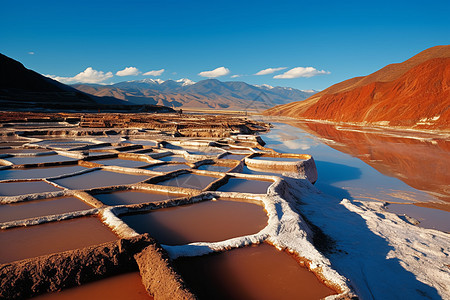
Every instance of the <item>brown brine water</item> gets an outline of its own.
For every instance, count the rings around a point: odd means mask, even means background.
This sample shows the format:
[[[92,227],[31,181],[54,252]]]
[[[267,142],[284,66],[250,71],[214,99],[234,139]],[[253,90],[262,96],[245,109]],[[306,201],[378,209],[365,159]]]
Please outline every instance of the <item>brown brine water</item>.
[[[97,281],[84,284],[80,286],[71,288],[58,292],[46,294],[33,298],[35,300],[49,300],[56,299],[60,300],[85,299],[95,299],[122,300],[122,299],[145,300],[154,299],[146,291],[141,281],[141,278],[139,272],[133,272],[114,276]]]
[[[60,191],[62,190],[54,186],[43,181],[30,181],[26,182],[18,182],[4,183],[0,183],[0,196],[12,196],[28,194],[35,193],[39,193],[56,191]]]
[[[319,299],[337,293],[326,286],[311,272],[302,266],[290,255],[267,244],[256,245],[198,257],[180,258],[174,261],[175,266],[186,282],[200,299],[256,299],[260,300],[267,299]]]
[[[28,201],[11,204],[6,204],[0,205],[0,222],[4,222],[51,215],[53,215],[83,210],[91,209],[92,207],[80,200],[74,197],[62,197],[58,198],[54,198],[31,201]]]
[[[227,192],[234,192],[249,193],[262,194],[266,194],[268,187],[274,182],[270,181],[253,180],[238,178],[230,178],[227,183],[217,189],[218,191]]]
[[[148,176],[140,175],[136,175],[104,171],[100,170],[94,171],[79,175],[68,177],[61,179],[59,179],[52,181],[62,186],[72,189],[88,189],[98,187],[104,187],[108,186],[121,185],[139,182],[149,178]]]
[[[110,193],[92,195],[106,205],[114,206],[117,205],[127,205],[144,203],[151,202],[157,202],[182,197],[182,195],[171,194],[162,192],[138,191],[133,190],[131,191],[122,191]]]
[[[197,174],[193,174],[187,173],[189,174],[182,174],[170,179],[158,183],[156,183],[160,185],[180,187],[186,188],[197,189],[201,190],[207,187],[209,184],[218,179],[218,178],[214,177],[198,175]]]
[[[224,240],[235,237],[257,233],[267,225],[268,218],[264,210],[261,206],[255,204],[240,202],[219,200],[217,201],[206,201],[198,203],[170,208],[160,209],[150,212],[141,214],[122,216],[122,220],[139,233],[148,233],[159,241],[160,243],[170,245],[177,245],[200,241],[207,242],[214,242]]]
[[[84,217],[74,219],[31,226],[0,230],[0,263],[6,263],[18,260],[75,249],[79,248],[111,241],[118,239],[116,235],[108,228],[96,217]]]

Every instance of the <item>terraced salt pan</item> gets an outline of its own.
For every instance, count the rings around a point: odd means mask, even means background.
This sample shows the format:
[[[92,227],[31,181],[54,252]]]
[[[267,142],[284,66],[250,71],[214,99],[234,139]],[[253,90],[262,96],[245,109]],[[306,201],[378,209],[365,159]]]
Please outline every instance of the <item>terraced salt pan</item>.
[[[110,206],[123,205],[128,205],[144,203],[151,202],[158,202],[176,198],[183,196],[166,193],[153,191],[146,191],[128,190],[126,191],[120,191],[111,193],[101,194],[97,194],[93,196],[99,200],[103,203]]]
[[[217,177],[212,177],[188,173],[186,174],[182,174],[164,181],[158,183],[158,185],[172,186],[203,190],[205,188],[214,181],[218,179]]]
[[[255,156],[257,157],[253,157],[253,159],[260,160],[274,161],[289,162],[301,161],[303,159],[298,158],[284,157],[279,157],[261,156]]]
[[[276,250],[273,246],[264,243],[259,245],[246,247],[198,257],[178,258],[174,263],[184,279],[200,299],[319,299],[337,293],[319,281],[315,275],[302,266],[291,256],[285,252]]]
[[[117,159],[104,159],[91,161],[97,163],[104,165],[128,167],[133,168],[140,167],[148,165],[148,163],[146,162],[141,161],[129,160],[120,159],[116,158]]]
[[[95,217],[84,217],[74,219],[48,223],[27,227],[22,227],[3,230],[0,230],[0,243],[3,247],[0,247],[0,263],[6,263],[27,258],[69,250],[97,244],[118,239],[113,233]]]
[[[74,159],[76,158],[59,155],[40,155],[36,156],[16,157],[12,157],[4,158],[4,159],[16,165],[29,164],[45,163],[50,162],[56,162],[73,161],[77,159]]]
[[[241,160],[247,156],[248,155],[232,154],[228,154],[222,157],[219,158],[223,159],[226,159]]]
[[[77,165],[75,166],[66,166],[58,167],[60,166],[50,167],[45,167],[25,169],[10,169],[0,170],[0,180],[13,179],[29,179],[48,178],[55,177],[68,174],[71,174],[87,170],[88,169],[81,166]]]
[[[160,164],[162,165],[157,165],[144,168],[146,169],[157,172],[170,172],[185,169],[190,169],[191,167],[185,164]]]
[[[29,194],[36,193],[50,192],[55,191],[61,191],[56,187],[43,181],[26,181],[24,182],[15,182],[3,183],[5,182],[0,183],[0,196],[13,196]]]
[[[268,175],[281,176],[283,172],[283,171],[270,170],[266,169],[261,169],[245,166],[247,165],[244,165],[242,171],[239,173],[254,175]]]
[[[28,201],[11,204],[6,204],[0,205],[0,223],[5,222],[45,216],[49,215],[53,215],[77,211],[91,209],[92,207],[88,205],[81,200],[74,197],[62,197],[58,198],[54,198],[31,201]]]
[[[215,201],[206,201],[193,204],[155,210],[147,213],[123,216],[121,217],[124,222],[139,233],[148,233],[157,239],[160,243],[170,245],[179,245],[199,241],[212,242],[224,240],[234,237],[257,233],[267,225],[267,216],[262,207],[251,203],[220,200]]]
[[[44,149],[25,148],[8,148],[6,149],[0,149],[0,154],[31,154],[38,153],[47,152],[50,150]]]
[[[158,160],[165,161],[182,162],[187,162],[187,161],[184,157],[172,155],[168,156],[166,156],[159,158],[158,159]]]
[[[204,170],[218,172],[228,172],[231,168],[226,166],[222,166],[214,164],[205,164],[198,167],[199,170]]]
[[[111,172],[100,170],[96,170],[91,172],[90,172],[79,175],[67,177],[60,179],[52,180],[57,184],[68,188],[77,190],[80,189],[89,189],[97,187],[102,187],[135,183],[140,182],[150,177],[143,175],[134,175],[122,173]]]
[[[252,193],[257,194],[266,194],[269,186],[274,183],[271,181],[252,180],[240,178],[230,178],[227,183],[217,189],[217,191],[228,192]]]
[[[124,299],[143,300],[154,299],[147,292],[143,286],[139,272],[134,272],[112,276],[99,281],[87,283],[80,286],[53,293],[41,295],[33,298],[35,300],[67,300],[90,299],[99,299],[120,300]]]

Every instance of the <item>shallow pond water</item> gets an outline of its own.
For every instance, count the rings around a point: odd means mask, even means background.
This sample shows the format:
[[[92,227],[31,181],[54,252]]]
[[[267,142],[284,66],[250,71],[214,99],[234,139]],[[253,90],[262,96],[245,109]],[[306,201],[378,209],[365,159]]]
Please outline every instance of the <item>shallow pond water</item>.
[[[56,191],[60,191],[62,190],[54,186],[43,181],[31,181],[27,182],[18,182],[4,183],[0,183],[0,196],[12,196],[28,194],[35,193],[39,193]]]
[[[209,184],[218,179],[219,178],[213,177],[194,174],[187,173],[189,174],[182,174],[170,179],[158,183],[156,183],[160,185],[171,186],[189,188],[195,189],[199,189],[201,190],[207,187]]]
[[[224,240],[235,237],[256,233],[263,229],[267,224],[268,218],[264,210],[261,206],[255,204],[232,201],[218,200],[216,201],[208,201],[176,207],[160,209],[151,212],[140,214],[124,216],[121,217],[128,225],[140,233],[148,232],[152,236],[156,238],[160,243],[170,245],[176,245],[185,244],[198,241],[211,242]]]
[[[443,212],[450,221],[450,174],[446,170],[450,155],[449,149],[450,144],[449,140],[421,133],[380,130],[369,128],[336,126],[311,122],[289,121],[289,124],[271,122],[274,126],[269,133],[261,135],[266,144],[265,146],[282,153],[311,154],[314,158],[318,172],[318,179],[315,185],[322,191],[338,199],[342,198],[370,201],[383,201],[397,203],[430,203],[441,201],[449,203]],[[446,228],[434,221],[427,211],[423,210],[419,218],[429,221],[437,229]]]
[[[188,169],[192,168],[185,164],[161,164],[163,165],[159,165],[147,167],[144,169],[147,169],[151,171],[162,172],[170,172],[183,169]]]
[[[232,154],[228,154],[220,158],[222,159],[226,159],[241,160],[247,156],[248,155]]]
[[[18,169],[12,169],[0,170],[0,180],[9,179],[34,179],[55,177],[63,175],[70,174],[82,171],[88,169],[81,166],[75,165],[71,166],[60,166],[36,168]]]
[[[158,159],[158,160],[165,161],[183,162],[187,162],[187,161],[184,157],[180,156],[170,155],[171,156],[166,156],[159,158]]]
[[[53,300],[51,299],[66,300],[93,299],[98,299],[119,300],[124,299],[143,300],[154,299],[146,291],[144,286],[143,286],[139,272],[133,272],[113,276],[97,281],[84,284],[80,286],[67,289],[57,292],[46,294],[32,298],[35,300]]]
[[[232,167],[223,166],[212,164],[206,164],[198,167],[199,170],[204,170],[218,172],[228,172],[231,168]]]
[[[187,283],[201,299],[319,299],[336,293],[318,280],[314,274],[303,267],[292,257],[287,253],[279,251],[267,244],[260,245],[230,250],[225,252],[198,257],[182,258],[177,259],[174,263],[184,279]]]
[[[90,172],[79,175],[68,177],[61,179],[53,180],[53,182],[65,187],[72,189],[88,189],[98,187],[102,187],[135,183],[142,181],[150,177],[143,175],[136,175],[98,170],[94,171]]]
[[[274,182],[270,181],[253,180],[238,178],[230,178],[227,183],[217,189],[217,191],[228,192],[254,193],[257,194],[266,194],[268,187]]]
[[[26,227],[21,227],[4,230],[0,230],[0,243],[3,247],[0,247],[0,263],[5,263],[32,257],[36,257],[42,255],[55,253],[116,240],[117,238],[109,228],[102,224],[100,220],[95,217],[84,217],[80,218],[55,222]]]
[[[15,157],[4,158],[8,161],[16,165],[27,164],[33,164],[42,163],[55,162],[74,161],[78,160],[76,158],[59,155],[41,155],[37,156]]]
[[[182,197],[182,195],[177,195],[161,192],[157,192],[130,190],[132,191],[121,191],[110,193],[92,195],[106,205],[114,206],[117,205],[127,205],[144,203],[151,202],[157,202]]]
[[[11,204],[6,204],[0,205],[0,222],[5,222],[49,215],[52,215],[89,209],[93,208],[81,200],[74,197],[61,197],[57,198],[44,199],[32,201],[28,201]]]
[[[103,165],[112,166],[119,166],[124,167],[135,168],[145,166],[149,164],[148,162],[138,161],[132,160],[128,160],[116,158],[114,159],[105,159],[95,160],[91,162],[98,163]]]

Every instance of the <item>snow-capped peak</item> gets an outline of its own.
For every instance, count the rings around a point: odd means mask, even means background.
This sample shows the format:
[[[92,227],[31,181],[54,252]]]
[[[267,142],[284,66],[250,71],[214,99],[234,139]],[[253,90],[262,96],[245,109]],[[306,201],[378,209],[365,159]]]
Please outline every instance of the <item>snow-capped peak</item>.
[[[160,79],[155,79],[148,78],[138,81],[144,83],[157,84],[161,84],[165,81]]]
[[[260,85],[255,85],[256,87],[260,87],[269,89],[273,89],[274,87],[267,84],[264,84]]]
[[[193,81],[189,79],[185,78],[180,78],[182,79],[176,80],[176,82],[181,83],[182,83],[182,86],[186,86],[195,84],[196,82]]]
[[[311,89],[307,89],[309,90],[301,90],[302,92],[311,93],[315,93],[318,91]]]

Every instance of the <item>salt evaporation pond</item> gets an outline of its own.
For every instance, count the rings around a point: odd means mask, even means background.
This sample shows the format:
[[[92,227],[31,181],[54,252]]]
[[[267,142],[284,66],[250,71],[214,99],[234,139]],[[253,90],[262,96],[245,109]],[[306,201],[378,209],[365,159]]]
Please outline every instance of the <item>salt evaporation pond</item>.
[[[120,191],[109,193],[101,194],[97,194],[93,196],[103,203],[107,205],[113,206],[118,205],[128,205],[144,203],[151,202],[157,202],[182,197],[182,195],[178,195],[161,192],[149,191],[143,191],[131,190],[127,191]]]
[[[53,198],[30,201],[19,202],[17,203],[0,205],[0,223],[10,221],[44,216],[53,215],[89,209],[93,208],[81,200],[74,197],[60,197],[58,198]]]
[[[0,247],[0,263],[6,263],[18,260],[75,249],[106,242],[116,240],[117,236],[103,224],[100,220],[95,217],[84,217],[73,219],[48,223],[26,227],[21,227],[4,230],[0,230],[0,243],[3,247]]]
[[[205,164],[198,167],[199,170],[204,170],[218,172],[227,172],[231,169],[230,167],[222,166],[214,164]]]
[[[175,260],[175,265],[185,280],[200,299],[320,299],[336,293],[319,281],[315,275],[302,266],[292,257],[287,253],[279,251],[267,244],[253,246],[230,250],[224,252],[197,257],[181,258]]]
[[[209,176],[205,176],[194,174],[189,173],[187,174],[182,174],[175,177],[158,183],[160,185],[179,187],[190,188],[195,189],[199,189],[201,190],[207,187],[209,184],[218,179],[219,178]]]
[[[72,166],[64,166],[44,167],[36,168],[16,169],[12,169],[0,170],[0,179],[4,180],[5,179],[31,179],[46,178],[55,177],[63,175],[70,174],[82,171],[88,169],[81,166],[76,165]]]
[[[247,156],[247,155],[232,154],[228,154],[220,158],[223,159],[228,159],[237,160],[241,160]]]
[[[45,163],[54,162],[75,161],[77,160],[76,158],[59,155],[40,155],[36,156],[29,156],[17,157],[13,157],[3,158],[6,160],[16,165],[29,164]]]
[[[224,240],[234,237],[257,233],[267,225],[268,218],[264,210],[261,206],[255,204],[232,201],[219,200],[215,201],[209,201],[169,208],[160,209],[146,213],[124,216],[120,218],[139,233],[148,233],[163,244],[172,245],[178,245],[201,241],[206,242],[212,242]]]
[[[91,299],[97,299],[120,300],[124,299],[143,300],[154,299],[147,292],[142,284],[139,272],[133,272],[113,276],[98,281],[86,283],[80,286],[63,290],[63,291],[46,294],[32,298],[35,300],[68,300]]]
[[[149,178],[148,176],[139,175],[135,175],[123,173],[110,172],[101,170],[96,170],[91,172],[90,172],[79,175],[67,177],[60,179],[52,180],[56,183],[62,186],[72,189],[88,189],[98,187],[102,187],[135,183],[142,181]]]
[[[187,162],[187,161],[184,157],[180,156],[172,155],[168,155],[170,156],[165,156],[160,158],[156,158],[159,160],[164,161],[183,162]]]
[[[0,183],[0,196],[14,196],[35,193],[39,193],[57,191],[61,191],[60,189],[43,181],[26,181],[24,182],[20,182]]]
[[[170,172],[179,170],[184,169],[190,169],[190,167],[188,165],[184,164],[161,164],[163,165],[159,165],[147,167],[144,169],[147,169],[151,171],[160,172]]]
[[[107,159],[93,160],[92,162],[104,165],[111,166],[119,166],[124,167],[135,168],[145,166],[149,164],[148,162],[138,161],[132,160],[128,160],[116,158],[114,159]]]
[[[227,192],[236,192],[247,193],[262,194],[266,194],[268,188],[273,182],[271,181],[253,180],[238,178],[230,178],[227,183],[217,189],[218,191]]]

